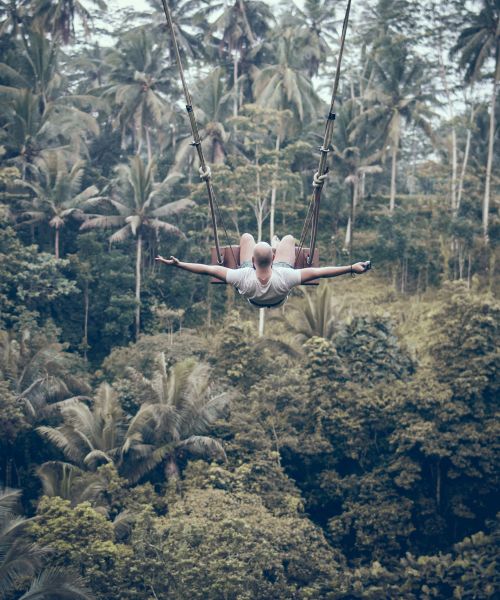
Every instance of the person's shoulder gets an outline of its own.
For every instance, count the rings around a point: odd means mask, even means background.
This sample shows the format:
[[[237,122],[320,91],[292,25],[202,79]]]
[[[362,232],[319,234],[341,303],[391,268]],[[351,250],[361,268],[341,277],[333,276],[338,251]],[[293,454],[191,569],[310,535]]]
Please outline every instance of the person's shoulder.
[[[231,284],[235,283],[239,283],[243,281],[251,279],[252,275],[254,271],[252,267],[242,267],[235,269],[228,269],[226,277],[226,281]]]
[[[277,277],[289,285],[297,285],[301,280],[301,274],[299,269],[296,269],[290,266],[276,266],[273,270]]]

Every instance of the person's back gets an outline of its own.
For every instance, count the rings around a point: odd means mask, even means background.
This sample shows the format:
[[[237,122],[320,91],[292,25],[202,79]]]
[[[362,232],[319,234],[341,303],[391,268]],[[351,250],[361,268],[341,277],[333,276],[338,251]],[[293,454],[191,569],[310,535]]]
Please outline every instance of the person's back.
[[[236,287],[241,295],[248,299],[253,305],[260,307],[277,307],[285,301],[291,289],[301,283],[300,271],[294,271],[293,264],[295,253],[295,244],[292,236],[287,236],[279,243],[274,258],[272,247],[265,242],[256,242],[251,234],[244,234],[240,241],[240,258],[241,264],[239,268],[228,272],[226,276],[226,281]]]
[[[239,292],[243,296],[256,306],[272,307],[281,305],[286,299],[289,293],[293,287],[300,285],[301,281],[301,276],[300,272],[287,263],[280,262],[271,266],[271,273],[266,283],[260,280],[254,267],[249,265],[244,265],[238,269],[230,270],[227,274],[226,279],[227,283],[234,285]]]

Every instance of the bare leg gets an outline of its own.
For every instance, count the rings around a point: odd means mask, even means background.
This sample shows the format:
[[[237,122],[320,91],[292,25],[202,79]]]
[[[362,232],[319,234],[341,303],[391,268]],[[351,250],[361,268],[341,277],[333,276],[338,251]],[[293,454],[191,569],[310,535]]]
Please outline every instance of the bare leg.
[[[285,262],[293,266],[295,263],[295,238],[291,235],[286,235],[280,242],[277,247],[275,253],[274,262]]]
[[[253,253],[256,243],[254,237],[248,233],[244,233],[240,239],[240,265],[245,261],[252,260]]]

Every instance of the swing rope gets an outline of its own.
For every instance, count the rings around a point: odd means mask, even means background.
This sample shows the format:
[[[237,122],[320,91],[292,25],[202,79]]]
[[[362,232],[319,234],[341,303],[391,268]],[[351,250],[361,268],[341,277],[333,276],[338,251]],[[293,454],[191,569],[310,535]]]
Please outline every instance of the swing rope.
[[[319,149],[320,157],[318,169],[313,178],[313,192],[302,231],[294,266],[296,267],[298,258],[303,249],[309,228],[311,228],[311,234],[307,264],[311,265],[315,251],[319,218],[319,212],[322,189],[328,173],[327,158],[329,152],[333,150],[331,143],[335,118],[334,106],[338,90],[341,65],[351,5],[351,0],[348,0],[346,11],[343,23],[339,53],[329,112],[326,123],[323,144]],[[216,251],[218,264],[223,264],[224,260],[221,252],[217,224],[217,217],[223,227],[227,245],[230,249],[233,257],[234,263],[238,264],[231,244],[213,188],[211,180],[211,171],[204,158],[198,127],[192,105],[192,98],[186,83],[178,46],[171,15],[166,0],[161,0],[171,36],[175,55],[184,93],[187,111],[190,122],[193,138],[191,145],[196,148],[200,165],[200,176],[206,183]]]
[[[166,0],[162,0],[163,8],[172,40],[176,60],[185,98],[186,107],[191,127],[193,139],[191,145],[196,148],[200,165],[199,171],[201,178],[205,181],[207,190],[214,237],[214,240],[218,264],[223,264],[224,260],[220,247],[219,237],[217,223],[217,217],[223,227],[227,244],[231,251],[235,264],[238,264],[230,242],[227,230],[224,224],[219,206],[216,199],[212,184],[210,167],[206,163],[202,149],[201,140],[192,104],[192,98],[186,83],[179,50],[170,11],[167,4]]]
[[[343,23],[338,60],[336,70],[329,113],[327,118],[322,146],[319,149],[320,153],[320,157],[318,169],[313,178],[313,193],[309,205],[308,210],[300,238],[299,247],[294,266],[296,267],[298,258],[303,249],[309,228],[311,226],[311,235],[309,247],[309,255],[307,258],[307,264],[311,266],[315,250],[319,218],[319,210],[322,190],[328,171],[327,161],[328,153],[334,149],[331,144],[333,133],[333,129],[335,118],[334,106],[339,85],[341,64],[349,18],[351,4],[351,0],[348,0],[346,11]]]

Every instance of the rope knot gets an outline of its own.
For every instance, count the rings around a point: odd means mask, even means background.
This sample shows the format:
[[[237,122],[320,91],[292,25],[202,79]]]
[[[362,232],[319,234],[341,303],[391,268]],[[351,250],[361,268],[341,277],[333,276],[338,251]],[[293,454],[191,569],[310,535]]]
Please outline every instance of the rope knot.
[[[209,166],[207,165],[205,171],[201,166],[199,169],[200,178],[205,181],[209,180],[211,177],[211,170]]]
[[[324,153],[326,154],[335,150],[332,144],[331,143],[326,147],[322,145],[317,149],[322,153]]]
[[[313,178],[313,187],[315,188],[322,187],[328,175],[328,173],[324,173],[323,175],[320,175],[319,172],[315,172]]]

